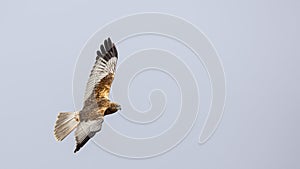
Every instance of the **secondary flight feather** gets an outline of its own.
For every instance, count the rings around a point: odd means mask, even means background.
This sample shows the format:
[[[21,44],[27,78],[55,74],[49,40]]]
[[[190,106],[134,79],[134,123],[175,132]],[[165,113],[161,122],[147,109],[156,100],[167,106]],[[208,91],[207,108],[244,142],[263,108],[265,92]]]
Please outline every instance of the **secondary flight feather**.
[[[57,119],[55,124],[54,135],[57,141],[61,141],[67,136],[76,128],[75,134],[76,146],[74,153],[80,150],[96,133],[100,131],[105,116],[116,112],[122,108],[119,104],[110,101],[108,97],[110,92],[110,90],[115,74],[118,57],[118,53],[114,43],[113,44],[109,37],[108,39],[104,40],[104,43],[100,45],[100,49],[95,53],[97,54],[96,61],[91,71],[87,84],[84,97],[84,105],[81,111],[73,112],[62,112],[58,114]]]

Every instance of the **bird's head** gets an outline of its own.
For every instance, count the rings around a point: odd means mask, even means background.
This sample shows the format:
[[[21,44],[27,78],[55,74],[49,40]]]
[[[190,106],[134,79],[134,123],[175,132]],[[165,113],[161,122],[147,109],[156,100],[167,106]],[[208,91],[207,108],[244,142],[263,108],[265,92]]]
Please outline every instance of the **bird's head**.
[[[116,110],[116,111],[121,110],[121,105],[117,104],[118,103],[114,103],[110,106],[112,106],[112,108]]]
[[[119,110],[121,110],[121,106],[119,104],[115,103],[111,102],[113,103],[110,103],[110,105],[105,112],[105,115],[107,115],[117,112]]]

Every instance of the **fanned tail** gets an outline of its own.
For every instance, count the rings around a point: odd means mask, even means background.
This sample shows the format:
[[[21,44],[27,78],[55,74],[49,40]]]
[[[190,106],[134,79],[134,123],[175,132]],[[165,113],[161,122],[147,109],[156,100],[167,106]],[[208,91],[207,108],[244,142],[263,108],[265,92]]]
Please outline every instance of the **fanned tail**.
[[[67,136],[76,128],[80,121],[79,118],[79,112],[62,112],[60,113],[59,113],[55,124],[54,135],[57,141],[61,141]]]

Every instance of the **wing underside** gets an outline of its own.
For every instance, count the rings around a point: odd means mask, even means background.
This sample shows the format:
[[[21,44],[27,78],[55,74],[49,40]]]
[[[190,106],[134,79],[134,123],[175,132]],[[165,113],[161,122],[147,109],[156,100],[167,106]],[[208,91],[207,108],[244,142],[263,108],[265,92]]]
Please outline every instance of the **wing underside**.
[[[84,108],[80,115],[80,122],[75,132],[76,146],[75,152],[79,151],[97,132],[101,130],[101,125],[102,127],[104,113],[108,105],[101,103],[107,100],[102,98],[108,98],[112,82],[113,81],[116,68],[116,64],[118,59],[118,54],[115,46],[109,38],[103,42],[100,46],[100,50],[97,51],[96,61],[91,71],[91,73],[87,83],[86,89],[84,97]]]
[[[93,97],[99,96],[102,97],[108,97],[111,85],[114,78],[115,71],[118,58],[118,54],[115,46],[110,39],[109,37],[108,39],[104,41],[104,43],[100,45],[100,50],[97,51],[97,55],[95,64],[94,65],[87,83],[86,89],[84,97],[84,101],[88,100],[90,98],[94,99]]]
[[[76,147],[74,151],[74,153],[75,153],[81,149],[89,140],[91,138],[99,131],[100,131],[102,126],[103,120],[103,118],[101,118],[94,120],[90,120],[82,122],[78,125],[76,132],[75,130]]]

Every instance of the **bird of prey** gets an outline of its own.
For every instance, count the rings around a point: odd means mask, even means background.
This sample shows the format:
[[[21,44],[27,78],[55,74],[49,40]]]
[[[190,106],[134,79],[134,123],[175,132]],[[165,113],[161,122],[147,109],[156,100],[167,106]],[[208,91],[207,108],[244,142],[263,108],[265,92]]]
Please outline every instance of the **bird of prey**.
[[[76,129],[75,133],[76,145],[74,152],[75,153],[88,142],[89,139],[93,137],[96,133],[100,131],[105,116],[116,112],[122,108],[119,104],[110,101],[108,97],[112,83],[114,78],[118,56],[117,50],[114,44],[109,37],[108,39],[104,40],[104,43],[100,45],[100,50],[97,50],[97,54],[96,61],[91,71],[86,88],[84,99],[84,104],[82,110],[75,112],[62,112],[58,114],[57,119],[55,124],[54,135],[57,141],[61,141],[67,136],[75,129]]]

